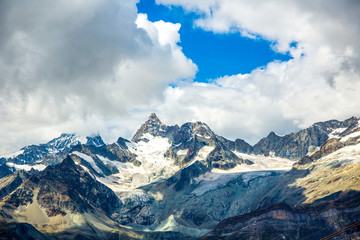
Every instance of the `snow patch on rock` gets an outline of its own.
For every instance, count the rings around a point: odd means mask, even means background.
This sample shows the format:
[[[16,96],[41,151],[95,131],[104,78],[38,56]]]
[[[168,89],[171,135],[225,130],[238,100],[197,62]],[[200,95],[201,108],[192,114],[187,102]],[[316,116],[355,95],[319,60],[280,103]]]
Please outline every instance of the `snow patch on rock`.
[[[117,167],[120,173],[109,175],[111,176],[96,178],[101,182],[110,188],[115,192],[124,192],[133,190],[140,187],[169,177],[179,170],[179,167],[175,165],[173,161],[170,159],[165,158],[165,154],[171,145],[167,138],[159,137],[155,137],[147,133],[142,136],[149,141],[139,141],[138,143],[132,142],[126,144],[129,150],[137,156],[136,159],[142,163],[139,167],[131,163],[123,163],[115,161],[111,161],[108,159],[97,155],[105,164],[109,164]]]
[[[79,157],[88,162],[91,166],[97,173],[102,174],[102,171],[101,170],[96,164],[92,157],[89,156],[83,153],[77,152],[79,151],[75,151],[71,153]]]
[[[7,166],[15,168],[16,170],[20,170],[31,171],[29,170],[33,169],[40,171],[42,171],[48,166],[41,164],[31,165],[23,164],[25,165],[16,164],[11,162],[7,162],[6,164]]]

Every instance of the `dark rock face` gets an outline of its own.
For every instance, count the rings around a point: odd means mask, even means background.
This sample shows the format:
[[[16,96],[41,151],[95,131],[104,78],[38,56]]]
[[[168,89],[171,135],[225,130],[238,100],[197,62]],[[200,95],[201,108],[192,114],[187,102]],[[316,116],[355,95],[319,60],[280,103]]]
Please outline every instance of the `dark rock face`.
[[[308,128],[300,131],[296,133],[292,133],[284,136],[279,136],[272,132],[265,138],[261,139],[258,143],[253,146],[254,152],[256,154],[263,154],[267,155],[273,152],[277,156],[292,159],[298,159],[304,157],[309,151],[309,147],[319,147],[329,138],[329,134],[336,128],[346,128],[353,124],[357,123],[357,118],[353,117],[342,122],[336,120],[332,120],[324,122],[319,122],[314,124]]]
[[[180,191],[185,187],[190,184],[190,181],[195,178],[209,171],[209,169],[197,160],[196,162],[184,168],[178,172],[173,176],[170,178],[166,180],[164,184],[167,186],[169,186],[173,185],[174,190],[176,191]]]
[[[352,124],[351,124],[347,129],[338,136],[342,137],[347,137],[349,138],[345,141],[341,141],[341,139],[337,138],[333,138],[328,140],[321,145],[319,150],[310,156],[306,156],[297,162],[298,165],[303,165],[317,160],[326,155],[334,152],[344,147],[358,144],[359,138],[360,140],[360,135],[355,134],[352,138],[351,134],[360,132],[360,128],[357,124],[357,122],[356,122]]]
[[[218,136],[204,123],[198,122],[193,123],[186,123],[180,127],[180,131],[176,132],[173,138],[173,143],[168,152],[167,155],[171,156],[176,159],[177,163],[181,166],[193,160],[194,158],[204,146],[212,146],[215,148],[209,154],[206,160],[207,167],[211,168],[215,168],[228,169],[235,167],[238,163],[243,163],[243,160],[236,156],[231,150],[235,149],[235,143],[222,137]],[[188,149],[186,156],[177,156],[176,152],[180,150],[185,150]]]
[[[121,224],[125,224],[133,223],[147,226],[152,224],[156,221],[155,217],[155,213],[151,207],[155,200],[154,198],[144,194],[142,195],[135,195],[123,201],[123,205],[118,213],[113,215],[114,220]]]
[[[105,145],[105,144],[100,135],[96,135],[98,136],[90,137],[86,137],[87,139],[86,145],[91,145],[97,147],[99,147]]]
[[[38,189],[37,200],[41,206],[45,208],[48,216],[65,215],[65,210],[81,213],[92,211],[96,209],[102,210],[107,216],[111,216],[114,210],[120,207],[120,202],[116,195],[106,186],[98,182],[80,167],[75,165],[74,161],[69,156],[59,164],[54,166],[47,167],[44,171],[36,175],[32,176],[14,192],[6,202],[7,206],[17,207],[21,205],[25,205],[32,202],[32,199],[35,194],[34,190]]]
[[[51,162],[60,157],[59,161],[64,158],[71,148],[82,143],[77,139],[76,134],[61,134],[61,136],[52,140],[45,144],[34,145],[30,145],[20,149],[24,152],[12,158],[6,160],[13,162],[17,164],[30,164],[44,158]]]
[[[37,230],[31,225],[26,223],[4,223],[0,222],[0,238],[6,240],[35,240],[33,239],[40,240],[46,240],[55,239],[45,235]]]
[[[154,193],[160,192],[163,196],[162,201],[155,202],[151,206],[158,222],[162,221],[169,216],[165,214],[171,213],[190,223],[199,228],[206,229],[211,229],[215,226],[222,220],[227,217],[250,211],[256,209],[253,205],[259,201],[264,195],[278,180],[279,173],[275,172],[241,173],[235,175],[229,180],[217,185],[215,181],[211,181],[211,176],[210,169],[200,162],[196,162],[191,165],[184,168],[168,179],[151,187],[150,191]]]
[[[27,164],[32,163],[42,158],[48,154],[49,152],[49,150],[47,146],[43,145],[32,145],[22,148],[22,150],[25,151],[14,158],[10,160],[17,164]]]
[[[46,144],[43,146],[47,147],[52,146],[54,149],[59,150],[63,150],[66,148],[71,148],[77,145],[81,144],[81,142],[77,139],[75,134],[61,134],[61,136],[50,141]]]
[[[130,141],[124,139],[123,141],[117,141],[117,144],[110,144],[105,147],[106,151],[105,151],[99,154],[101,155],[110,159],[110,160],[124,162],[124,163],[129,162],[133,163],[135,166],[139,166],[141,163],[136,159],[136,155],[128,150],[128,149],[125,143]]]
[[[1,205],[5,210],[0,212],[0,218],[11,219],[10,213],[20,206],[25,206],[36,200],[46,211],[48,216],[64,216],[70,212],[78,213],[95,212],[97,216],[107,217],[120,224],[142,225],[151,228],[174,216],[181,227],[193,228],[200,230],[216,228],[203,238],[211,239],[319,239],[336,231],[343,227],[360,220],[359,206],[360,196],[358,192],[339,192],[334,194],[320,195],[316,192],[322,183],[344,185],[346,177],[351,176],[353,186],[357,186],[357,169],[350,165],[351,171],[337,171],[343,173],[338,181],[317,175],[296,186],[297,181],[312,175],[312,169],[321,170],[322,164],[311,167],[299,165],[314,161],[345,146],[357,144],[360,136],[356,134],[344,141],[335,138],[328,140],[330,132],[337,128],[349,127],[338,137],[344,137],[360,131],[356,117],[343,122],[331,121],[315,124],[307,129],[281,137],[272,132],[253,147],[240,139],[233,141],[217,135],[204,123],[200,122],[185,123],[181,126],[165,126],[153,113],[132,138],[136,142],[152,140],[147,136],[163,137],[168,139],[171,145],[165,155],[180,166],[180,170],[173,175],[134,190],[115,193],[95,179],[117,173],[125,168],[117,169],[116,164],[123,163],[132,163],[136,166],[142,164],[134,153],[137,145],[123,138],[119,138],[116,143],[106,145],[99,136],[87,138],[86,145],[76,141],[75,135],[64,135],[45,144],[24,148],[24,156],[34,155],[30,162],[39,157],[51,163],[43,172],[14,172],[4,164],[0,171],[3,176],[0,180],[0,193]],[[320,146],[319,150],[310,157],[305,157],[290,171],[258,171],[222,174],[218,171],[210,172],[213,168],[230,169],[239,164],[253,164],[257,163],[237,157],[233,152],[268,154],[272,152],[277,156],[287,157],[295,159],[307,153],[312,146]],[[87,226],[86,230],[81,228],[51,235],[61,238],[98,239],[131,239],[126,235],[114,230],[110,233]],[[186,237],[179,233],[138,233],[145,239],[182,239]],[[316,201],[308,205],[304,204],[309,192],[317,196]],[[61,156],[70,154],[61,164],[53,165]],[[345,236],[351,238],[360,237],[357,233],[352,232]],[[315,182],[310,189],[306,187],[308,182]],[[19,162],[24,163],[29,160],[18,158]],[[91,157],[93,161],[86,158],[81,153]],[[24,231],[33,231],[26,227]],[[73,161],[87,168],[76,165]],[[0,237],[2,229],[0,225]]]
[[[358,207],[360,200],[360,193],[355,191],[344,192],[340,192],[312,204],[295,207],[290,207],[289,205],[282,203],[275,204],[246,214],[225,219],[216,226],[209,234],[205,235],[202,239],[275,239],[279,238],[284,239],[319,239],[327,236],[360,220],[360,213]],[[357,229],[341,234],[341,239],[357,239],[360,235],[360,231]]]
[[[96,172],[93,168],[87,161],[83,160],[79,157],[77,157],[81,163],[83,165],[90,169],[92,173],[98,176],[104,177],[113,174],[118,173],[118,169],[112,165],[105,162],[98,157],[100,156],[104,157],[111,161],[116,161],[125,163],[130,162],[137,166],[141,164],[136,158],[136,155],[130,152],[127,148],[125,144],[121,145],[117,143],[107,145],[103,145],[98,147],[90,145],[79,145],[71,149],[70,153],[79,152],[87,155],[91,157],[94,161],[96,165],[101,171],[101,173]]]
[[[189,139],[193,137],[194,135],[209,139],[214,138],[216,136],[213,132],[208,126],[207,124],[200,122],[190,122],[183,124],[180,128],[179,132],[177,132],[174,138],[174,144],[178,144],[183,142],[184,139]]]
[[[153,136],[168,137],[166,138],[172,139],[172,134],[173,136],[174,132],[178,131],[179,127],[177,125],[173,126],[167,126],[161,122],[154,112],[152,113],[149,118],[137,131],[132,139],[133,142],[137,142],[141,140],[145,140],[146,142],[146,139],[144,139],[144,134],[148,133],[152,135]]]
[[[160,192],[166,196],[162,201],[158,202],[154,198],[146,194],[133,196],[125,200],[118,214],[113,218],[121,224],[125,224],[134,223],[142,225],[148,225],[159,224],[168,217],[167,213],[175,211],[177,207],[171,207],[173,201],[180,203],[185,200],[188,196],[182,195],[184,191],[188,191],[190,185],[191,185],[195,178],[209,171],[209,170],[205,165],[198,161],[182,169],[166,180],[148,187],[155,192]],[[191,217],[193,218],[194,212],[190,210]],[[200,213],[198,213],[196,218],[200,220]],[[185,199],[179,199],[184,197]]]
[[[16,191],[12,193],[8,199],[6,199],[6,204],[16,208],[20,206],[27,205],[28,203],[32,203],[34,194],[33,193],[33,189],[31,188],[22,188],[18,187]]]
[[[5,164],[4,163],[0,165],[0,179],[11,174],[16,170],[14,169],[9,167]]]
[[[244,153],[252,153],[253,151],[253,147],[249,144],[243,140],[241,139],[236,139],[235,142],[235,149],[234,147],[235,151],[236,151]]]
[[[24,171],[18,171],[1,179],[0,180],[0,200],[7,196],[9,194],[13,191],[30,177],[30,174]]]
[[[120,206],[119,198],[107,187],[94,179],[86,172],[82,168],[75,165],[72,159],[68,156],[60,165],[53,167],[49,167],[42,172],[39,176],[39,179],[48,183],[41,185],[38,197],[38,202],[47,208],[54,207],[54,201],[58,198],[51,193],[49,186],[58,191],[53,194],[60,194],[69,197],[69,202],[65,203],[70,210],[81,212],[88,211],[94,207],[103,210],[109,217],[112,213],[112,212]],[[61,202],[58,207],[59,209],[63,209]],[[57,211],[56,206],[55,207],[54,211]]]
[[[220,143],[218,143],[215,147],[213,151],[211,151],[207,157],[206,161],[207,161],[209,167],[213,168],[226,169],[224,170],[233,168],[237,165],[245,162],[241,159],[235,155],[235,154]]]
[[[205,146],[212,146],[215,148],[206,160],[207,167],[214,168],[228,169],[233,168],[236,164],[243,163],[242,159],[241,159],[231,152],[234,150],[245,152],[251,152],[251,146],[244,141],[239,139],[234,142],[217,135],[211,130],[207,124],[200,122],[190,122],[183,124],[180,128],[178,125],[172,126],[167,126],[161,122],[157,116],[153,113],[152,113],[149,118],[140,128],[133,137],[132,141],[136,142],[143,141],[148,141],[145,136],[145,134],[149,134],[156,137],[156,136],[168,138],[172,145],[165,155],[165,156],[173,159],[180,167],[185,166],[194,159],[201,149]],[[177,153],[180,150],[187,150],[186,155],[178,156]]]
[[[118,143],[119,145],[122,149],[128,149],[127,145],[125,144],[130,143],[130,141],[124,138],[120,137],[119,137],[117,141],[117,145]]]
[[[177,232],[137,232],[122,228],[116,228],[109,232],[100,229],[96,229],[94,226],[81,228],[73,229],[66,231],[48,234],[47,235],[39,231],[31,225],[26,223],[6,223],[0,222],[0,238],[6,240],[48,240],[65,239],[88,240],[111,240],[120,239],[124,240],[139,239],[150,240],[154,239],[171,240],[180,240],[184,239],[188,240],[197,239],[182,234]]]
[[[220,142],[230,150],[233,151],[237,151],[237,152],[250,154],[253,153],[253,147],[242,139],[237,139],[234,141],[229,140],[221,136],[216,135],[217,139]]]
[[[78,146],[82,144],[78,137],[74,134],[61,134],[61,136],[53,139],[46,144],[32,145],[27,146],[21,149],[23,153],[11,158],[3,160],[13,162],[17,164],[30,164],[35,162],[39,160],[42,160],[50,165],[56,164],[66,157],[72,148]],[[86,137],[87,141],[84,145],[88,146],[99,147],[106,145],[103,141],[101,137],[98,135],[93,137]]]

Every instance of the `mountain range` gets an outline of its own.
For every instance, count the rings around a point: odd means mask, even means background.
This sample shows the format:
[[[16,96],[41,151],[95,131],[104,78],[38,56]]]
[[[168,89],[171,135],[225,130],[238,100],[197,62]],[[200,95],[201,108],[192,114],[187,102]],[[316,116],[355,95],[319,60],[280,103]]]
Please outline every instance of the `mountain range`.
[[[137,131],[130,141],[121,137],[114,143],[106,144],[99,135],[88,137],[80,137],[75,134],[64,134],[44,144],[26,146],[13,154],[0,158],[0,235],[12,239],[140,239],[321,239],[360,221],[360,121],[356,116],[343,121],[333,120],[316,123],[303,130],[280,137],[273,132],[252,146],[242,139],[230,140],[216,134],[204,122],[189,122],[182,125],[167,126],[153,113]],[[360,239],[359,226],[354,227],[340,234],[337,239]]]

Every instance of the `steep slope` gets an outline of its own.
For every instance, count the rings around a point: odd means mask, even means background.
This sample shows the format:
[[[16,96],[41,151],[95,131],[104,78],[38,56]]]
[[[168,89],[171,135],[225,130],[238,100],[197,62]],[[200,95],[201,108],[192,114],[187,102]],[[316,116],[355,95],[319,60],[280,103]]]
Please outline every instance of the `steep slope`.
[[[16,170],[10,167],[4,163],[0,165],[0,179],[7,176],[11,174]]]
[[[98,182],[90,175],[80,167],[75,165],[74,161],[69,156],[61,163],[57,165],[48,167],[42,172],[32,176],[9,195],[1,200],[0,206],[3,218],[10,220],[30,223],[40,230],[52,232],[66,229],[70,227],[81,226],[91,219],[99,224],[107,221],[106,218],[110,216],[120,205],[119,200],[113,192],[105,186]]]
[[[132,142],[138,142],[141,140],[146,141],[146,137],[143,136],[146,134],[150,134],[151,136],[158,137],[169,138],[167,139],[173,140],[173,136],[179,129],[178,125],[172,126],[168,126],[162,123],[155,113],[152,113],[149,117],[149,119],[139,128],[135,134],[132,139]]]
[[[238,146],[238,148],[245,148],[239,140],[237,145],[233,142],[217,135],[204,123],[200,122],[189,122],[184,124],[180,127],[176,125],[174,126],[167,126],[161,122],[153,112],[149,118],[140,128],[136,133],[132,141],[137,143],[141,141],[147,142],[148,140],[146,136],[160,137],[166,139],[171,145],[166,153],[166,157],[173,159],[177,165],[181,167],[185,166],[196,160],[202,160],[209,168],[218,168],[227,169],[232,168],[239,164],[243,163],[242,159],[236,156],[231,150]]]
[[[357,121],[352,123],[349,127],[341,129],[341,131],[337,130],[336,135],[332,134],[329,140],[324,143],[320,148],[320,149],[313,154],[309,156],[306,156],[299,161],[298,163],[299,165],[303,165],[310,162],[313,162],[322,157],[332,153],[338,150],[339,149],[350,146],[353,146],[358,144],[360,139],[360,120]]]
[[[8,195],[24,182],[31,176],[30,174],[24,171],[17,171],[5,177],[1,178],[0,179],[0,200],[2,199]]]
[[[119,138],[117,142],[113,144],[97,146],[83,144],[73,147],[69,152],[72,158],[83,170],[87,172],[97,180],[112,189],[124,204],[114,213],[112,219],[122,224],[132,224],[146,226],[164,225],[171,215],[175,212],[174,219],[178,219],[175,231],[186,229],[190,226],[196,226],[202,233],[206,232],[225,217],[234,215],[235,212],[245,212],[250,208],[241,203],[247,198],[246,203],[251,202],[254,197],[249,194],[271,186],[279,174],[290,166],[289,161],[272,158],[253,156],[231,151],[237,147],[246,146],[245,142],[238,140],[233,142],[216,135],[206,124],[199,122],[186,123],[179,127],[166,127],[153,113],[135,135],[132,142]],[[230,196],[223,204],[223,199],[218,197],[224,193]],[[283,164],[281,169],[271,164],[272,161]],[[179,226],[186,222],[191,225]],[[209,204],[208,199],[214,199]],[[237,170],[232,173],[229,169]],[[252,173],[245,173],[245,171],[252,171]],[[216,172],[217,169],[225,172]],[[179,202],[175,199],[184,199]]]
[[[352,224],[360,221],[360,179],[359,175],[360,167],[360,133],[359,122],[355,121],[347,128],[341,129],[322,145],[318,151],[296,163],[291,171],[279,176],[274,185],[268,190],[262,192],[261,197],[252,203],[255,211],[223,220],[213,231],[206,235],[203,239],[272,239],[276,238],[295,239],[319,239],[344,228]],[[341,235],[340,239],[356,239],[360,237],[360,232],[357,227]]]
[[[331,138],[322,145],[319,150],[308,157],[305,157],[295,164],[293,170],[285,175],[273,189],[267,193],[262,204],[264,206],[275,202],[282,201],[292,205],[303,203],[303,202],[310,203],[318,199],[334,193],[338,191],[342,191],[353,190],[360,191],[360,178],[358,173],[360,169],[360,130],[358,120],[346,129],[336,137]]]
[[[122,209],[118,219],[122,224],[158,225],[166,225],[168,230],[172,228],[175,232],[180,229],[186,229],[190,225],[196,228],[202,233],[207,232],[219,222],[226,217],[233,216],[253,210],[252,203],[260,200],[265,192],[274,185],[281,174],[285,171],[290,169],[293,162],[289,160],[266,157],[259,157],[251,155],[242,154],[243,157],[252,159],[253,165],[242,165],[230,170],[210,169],[201,161],[196,161],[181,170],[166,180],[158,183],[142,187],[143,194],[129,203],[124,202]],[[177,221],[173,225],[168,223],[170,214],[182,221]],[[188,224],[182,225],[183,221]]]
[[[49,239],[48,236],[61,239],[191,239],[191,238],[175,232],[168,231],[146,232],[136,231],[128,227],[122,227],[111,219],[117,215],[117,210],[121,207],[121,203],[113,191],[97,181],[91,174],[84,170],[84,167],[76,164],[74,160],[79,163],[77,159],[73,156],[69,156],[59,164],[47,167],[44,171],[35,174],[31,176],[24,182],[19,185],[7,196],[0,201],[0,233],[4,232],[3,236],[16,237],[20,235],[26,236],[29,239]],[[28,224],[18,224],[14,222],[24,222]],[[33,225],[37,230],[32,227]]]
[[[282,203],[275,204],[246,214],[225,219],[220,223],[209,233],[205,235],[202,239],[206,240],[215,239],[310,239],[319,239],[327,236],[360,221],[359,203],[360,201],[360,192],[352,191],[346,192],[339,192],[321,201],[311,204],[292,208],[289,205]],[[360,232],[358,228],[353,228],[352,230],[342,233],[339,239],[356,239],[360,238]]]
[[[333,136],[344,130],[350,126],[358,121],[358,119],[354,117],[343,121],[332,120],[324,122],[318,122],[307,128],[298,132],[289,134],[284,136],[279,136],[272,132],[265,138],[261,139],[258,143],[253,146],[253,152],[256,154],[264,154],[266,155],[273,154],[280,157],[292,159],[299,159],[314,151],[317,147],[321,146],[324,142]]]
[[[74,134],[61,134],[61,136],[57,138],[51,139],[48,143],[44,144],[34,145],[30,145],[23,148],[17,152],[13,154],[8,155],[1,158],[3,162],[10,162],[21,165],[26,164],[30,164],[34,163],[38,161],[46,162],[49,164],[55,164],[60,162],[73,147],[83,144],[90,146],[102,146],[106,144],[103,141],[100,136],[88,137],[81,137]]]
[[[149,118],[135,134],[131,142],[121,137],[114,143],[105,145],[100,136],[88,139],[75,143],[64,135],[64,139],[55,139],[43,145],[49,153],[32,163],[20,164],[13,161],[19,153],[8,158],[2,169],[3,177],[0,181],[0,189],[2,193],[0,216],[5,221],[25,221],[51,236],[75,238],[77,232],[91,239],[100,236],[105,238],[132,235],[143,238],[166,237],[187,238],[198,237],[210,231],[224,219],[246,214],[251,214],[260,209],[268,209],[256,213],[258,223],[252,237],[257,238],[267,230],[264,226],[272,221],[277,222],[272,217],[277,210],[290,218],[279,223],[279,228],[275,228],[273,236],[290,236],[295,231],[301,231],[290,226],[302,224],[302,217],[315,228],[303,227],[305,232],[322,227],[321,223],[331,218],[314,217],[314,213],[309,210],[301,212],[300,206],[310,205],[319,208],[317,204],[331,197],[335,201],[335,195],[344,197],[350,191],[360,191],[358,174],[360,166],[360,131],[358,120],[353,118],[343,122],[331,121],[316,124],[301,132],[282,137],[272,133],[257,146],[253,147],[240,139],[233,141],[217,135],[203,122],[191,122],[178,126],[168,126],[162,123],[154,113]],[[294,165],[294,161],[276,155],[290,156],[307,155]],[[346,215],[348,204],[342,209],[332,208],[336,211]],[[61,164],[55,165],[61,156],[69,155]],[[20,177],[19,172],[13,172],[22,169],[29,172],[22,172],[24,177]],[[284,203],[271,208],[266,208],[278,202]],[[246,221],[241,222],[239,226],[249,224],[247,216]],[[326,231],[339,229],[332,225]],[[129,229],[125,230],[119,224],[127,225]],[[284,229],[289,229],[291,233],[283,233]],[[351,221],[346,216],[343,223]],[[253,153],[261,149],[258,156]],[[116,231],[114,236],[108,232]]]
[[[40,232],[32,226],[30,224],[24,223],[4,223],[0,222],[0,235],[2,239],[27,240],[33,239],[40,240],[52,240],[55,239],[48,236],[47,236]]]

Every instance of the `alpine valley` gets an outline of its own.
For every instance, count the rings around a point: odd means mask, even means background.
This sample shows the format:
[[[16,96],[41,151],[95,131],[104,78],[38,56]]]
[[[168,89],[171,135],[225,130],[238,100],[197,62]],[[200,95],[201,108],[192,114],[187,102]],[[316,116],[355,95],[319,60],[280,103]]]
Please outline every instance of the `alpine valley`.
[[[336,239],[360,239],[360,120],[355,117],[343,121],[333,120],[316,123],[306,129],[280,137],[272,132],[253,146],[240,139],[232,141],[214,133],[207,124],[200,122],[189,122],[179,126],[165,126],[153,112],[130,141],[121,137],[114,143],[106,144],[100,136],[82,137],[72,134],[64,134],[44,144],[27,146],[13,154],[0,158],[0,239],[321,239],[332,235]]]

